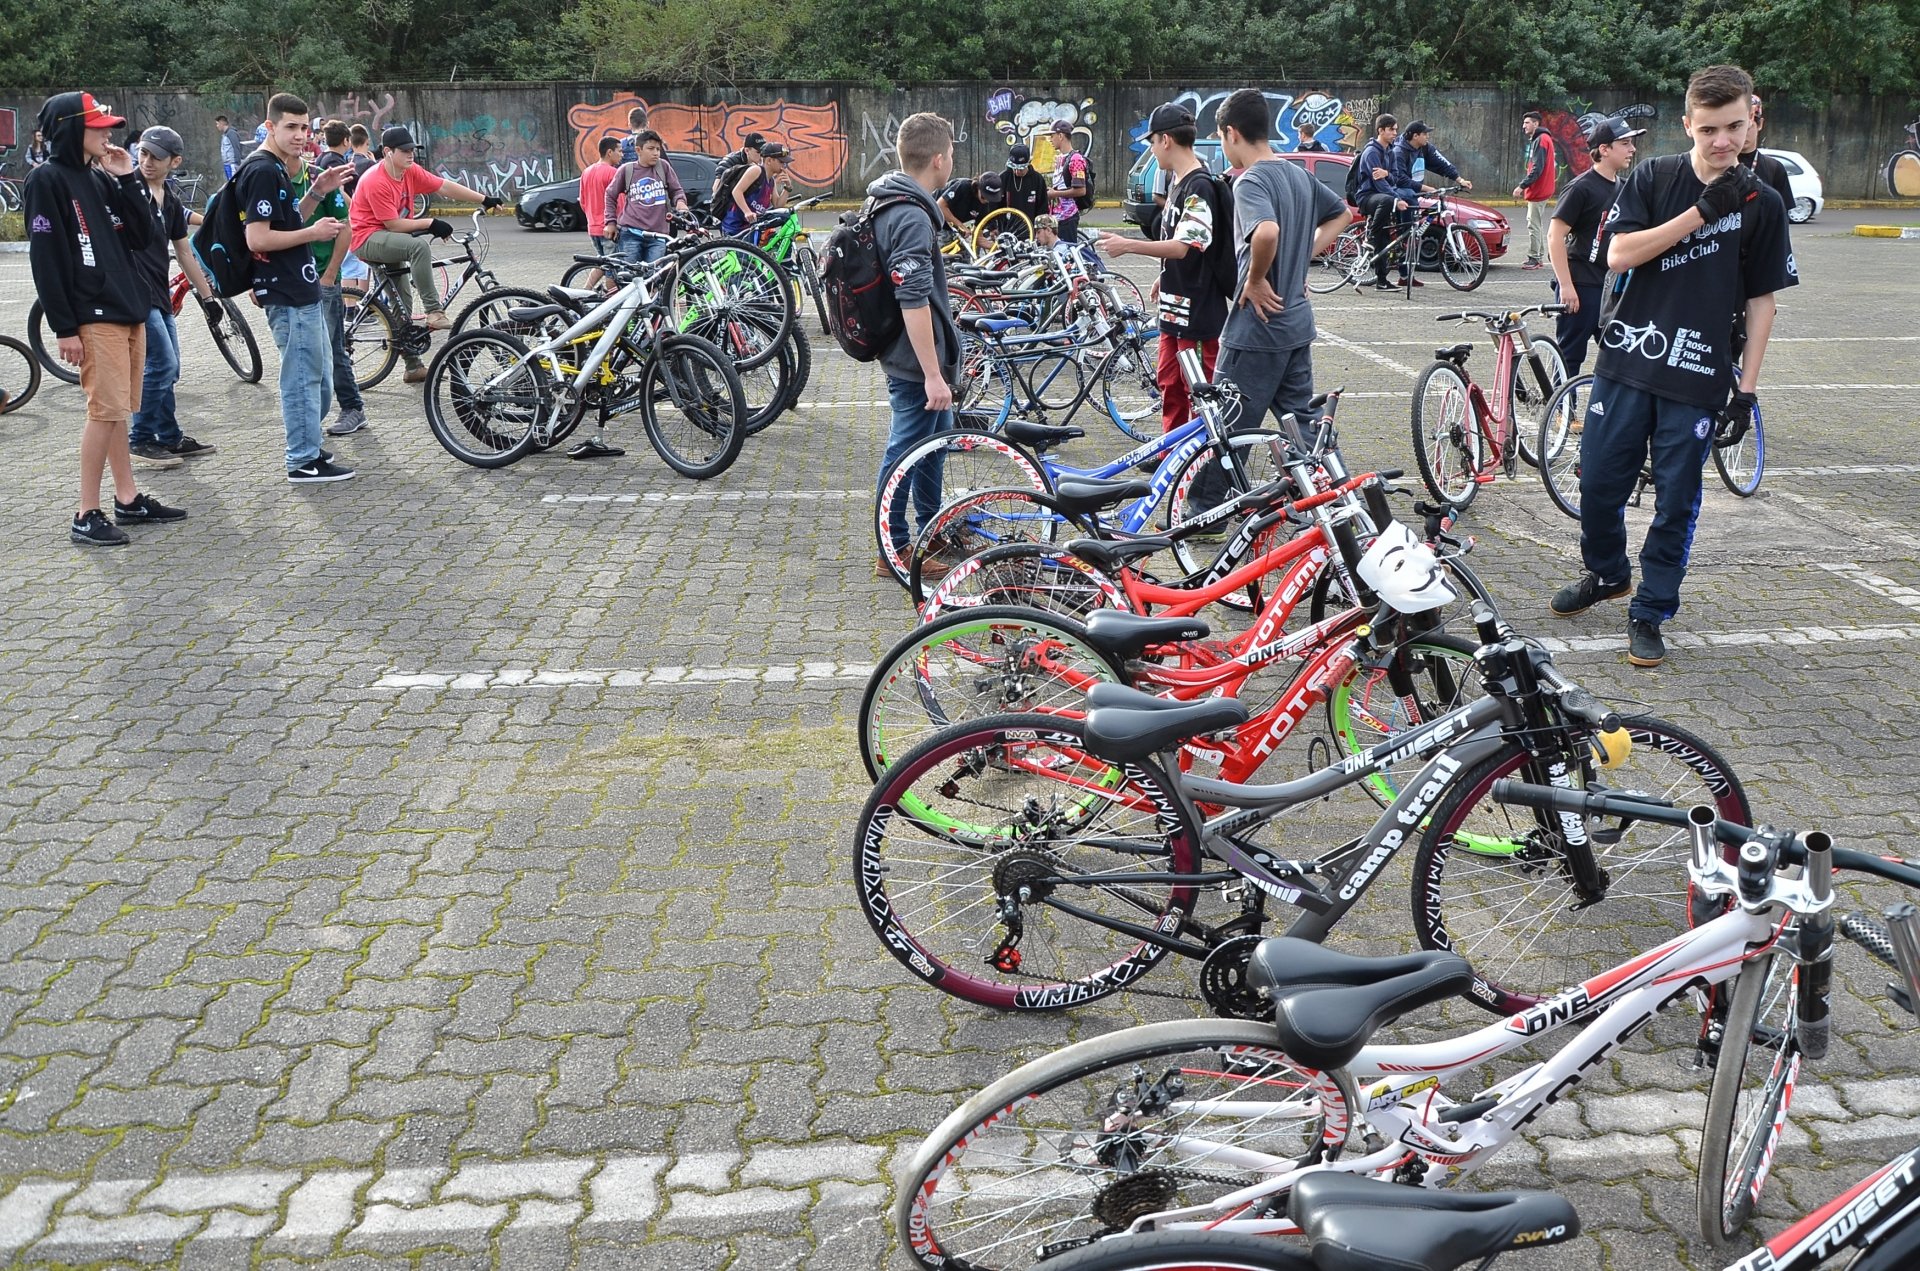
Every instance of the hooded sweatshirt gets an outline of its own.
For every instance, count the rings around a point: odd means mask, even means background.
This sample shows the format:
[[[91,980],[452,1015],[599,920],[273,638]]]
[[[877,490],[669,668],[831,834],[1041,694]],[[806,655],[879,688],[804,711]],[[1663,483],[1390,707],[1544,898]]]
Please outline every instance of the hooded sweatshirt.
[[[148,244],[156,230],[138,170],[119,178],[89,165],[84,153],[84,120],[80,117],[82,93],[72,92],[52,96],[42,107],[38,123],[50,149],[50,161],[32,171],[26,183],[24,203],[33,278],[47,320],[56,338],[72,337],[87,323],[144,324],[153,303],[133,256]]]
[[[917,206],[899,205],[882,212],[875,220],[875,246],[894,286],[894,295],[902,310],[930,308],[938,358],[950,387],[958,375],[960,337],[950,310],[944,261],[936,246],[935,225],[943,225],[934,197],[904,172],[895,170],[869,184],[868,197],[878,199],[908,196]],[[904,330],[879,360],[888,377],[918,382],[926,379],[908,333]]]

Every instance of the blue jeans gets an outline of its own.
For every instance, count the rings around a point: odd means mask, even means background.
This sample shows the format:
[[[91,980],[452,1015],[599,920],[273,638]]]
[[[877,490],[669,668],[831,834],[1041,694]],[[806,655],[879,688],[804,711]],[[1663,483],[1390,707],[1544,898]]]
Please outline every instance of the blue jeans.
[[[664,236],[624,226],[619,228],[614,254],[620,258],[636,263],[649,263],[664,257],[669,240]]]
[[[175,386],[178,380],[181,366],[179,339],[173,315],[168,309],[155,308],[150,310],[146,320],[146,356],[142,379],[141,408],[130,418],[129,444],[155,443],[165,446],[179,444],[183,435],[176,418]]]
[[[937,432],[954,426],[953,410],[932,411],[927,408],[925,382],[887,376],[887,381],[892,417],[888,441],[880,468],[882,478],[899,457],[916,444]],[[923,528],[939,512],[944,459],[936,457],[919,465],[908,479],[912,483],[909,492],[919,528]],[[897,550],[905,551],[912,540],[907,526],[904,503],[899,503],[889,526],[890,537]]]
[[[315,462],[321,449],[322,425],[332,404],[332,350],[322,303],[301,306],[266,305],[268,323],[282,358],[279,385],[286,440],[286,465],[289,472]]]
[[[331,384],[342,410],[363,410],[363,400],[357,385],[347,347],[344,304],[341,286],[321,284],[321,303],[331,346]]]
[[[1629,618],[1660,624],[1676,613],[1702,496],[1702,466],[1711,442],[1713,410],[1681,403],[1595,375],[1581,441],[1580,501],[1582,562],[1606,584],[1630,577],[1624,508],[1651,449],[1656,511],[1641,551],[1641,580],[1629,604]]]
[[[1597,285],[1588,287],[1576,284],[1575,289],[1580,308],[1577,313],[1560,315],[1557,319],[1555,340],[1567,369],[1569,379],[1578,376],[1586,358],[1589,344],[1598,333],[1602,288]],[[1557,281],[1552,285],[1557,300],[1561,297]]]

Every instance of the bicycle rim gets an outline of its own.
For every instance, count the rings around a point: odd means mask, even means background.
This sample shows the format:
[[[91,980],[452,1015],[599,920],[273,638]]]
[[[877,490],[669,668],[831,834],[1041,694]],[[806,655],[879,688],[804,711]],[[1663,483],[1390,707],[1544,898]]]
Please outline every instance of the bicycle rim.
[[[1753,407],[1750,427],[1738,443],[1729,447],[1712,449],[1713,462],[1724,484],[1729,491],[1741,497],[1750,497],[1758,491],[1764,470],[1765,452],[1760,410],[1757,405]]]
[[[399,356],[395,335],[396,327],[391,311],[385,303],[371,298],[366,298],[346,312],[345,340],[357,387],[364,391],[375,387],[389,375]]]
[[[9,337],[0,337],[0,414],[6,414],[24,408],[37,393],[42,375],[40,364],[26,344]]]
[[[1089,563],[1043,544],[1015,543],[993,548],[969,558],[940,580],[920,609],[923,622],[955,610],[988,605],[1018,605],[1080,620],[1096,608],[1131,608],[1123,588]]]
[[[1533,337],[1530,349],[1522,353],[1514,368],[1510,409],[1513,435],[1522,460],[1530,466],[1539,467],[1538,445],[1540,431],[1537,424],[1553,394],[1568,378],[1564,360],[1556,343],[1546,336]]]
[[[1464,509],[1479,490],[1475,476],[1484,461],[1481,435],[1463,374],[1450,363],[1436,362],[1423,372],[1415,388],[1413,402],[1413,437],[1420,473],[1431,494],[1439,500]]]
[[[1537,452],[1540,457],[1540,472],[1551,501],[1567,516],[1579,520],[1580,455],[1592,380],[1592,375],[1582,375],[1571,380],[1557,389],[1544,408],[1538,430]]]
[[[1442,274],[1449,285],[1460,291],[1470,291],[1478,287],[1485,277],[1487,265],[1488,251],[1484,238],[1478,231],[1466,226],[1455,225],[1447,227],[1442,240],[1440,263]]]
[[[232,300],[222,299],[221,304],[225,315],[218,327],[212,329],[211,334],[223,358],[241,380],[246,383],[258,383],[262,375],[263,368],[256,340],[242,313]]]
[[[1100,365],[1099,380],[1103,395],[1103,409],[1121,431],[1136,441],[1147,442],[1162,436],[1161,397],[1154,358],[1139,343],[1129,340],[1109,352]]]
[[[765,333],[767,345],[736,364],[747,370],[777,355],[777,347],[790,328],[794,318],[793,295],[781,266],[759,250],[740,243],[717,243],[692,253],[681,264],[670,293],[675,330],[709,338],[735,356],[735,350],[713,334],[718,328],[735,321],[748,323]]]
[[[992,433],[969,429],[957,429],[933,436],[908,450],[882,473],[875,504],[874,523],[877,548],[896,580],[904,586],[909,583],[909,561],[914,538],[933,522],[941,507],[966,495],[988,489],[1026,486],[1041,492],[1051,488],[1039,464],[1012,443]]]
[[[1475,642],[1437,634],[1416,638],[1391,651],[1388,663],[1378,666],[1361,665],[1333,689],[1325,708],[1337,750],[1343,757],[1351,756],[1432,721],[1449,711],[1484,696],[1484,687],[1474,665]],[[1405,784],[1424,767],[1425,760],[1412,758],[1378,772],[1361,783],[1369,795],[1383,807],[1391,804]],[[1393,681],[1403,674],[1411,694],[1401,694]]]
[[[476,466],[497,467],[514,461],[525,453],[552,407],[552,394],[538,365],[521,361],[526,348],[505,333],[480,331],[450,340],[430,366],[425,395],[429,425],[436,438],[453,456]]]
[[[1798,971],[1791,956],[1776,947],[1746,962],[1735,981],[1718,986],[1716,993],[1732,993],[1720,1036],[1704,1126],[1697,1199],[1701,1231],[1715,1248],[1730,1244],[1756,1212],[1784,1127],[1802,1057],[1797,1032]]]
[[[744,440],[748,410],[741,382],[735,369],[714,346],[696,337],[680,335],[663,338],[643,371],[640,384],[640,411],[647,436],[661,458],[682,475],[705,480],[724,472],[738,456]]]
[[[1063,531],[1071,536],[1079,531],[1050,507],[1051,497],[1034,490],[1011,487],[964,494],[946,504],[916,538],[910,559],[909,589],[916,605],[924,603],[933,584],[972,557],[994,547],[1016,542],[1052,544]]]
[[[61,362],[53,349],[48,346],[43,307],[36,299],[30,306],[28,318],[28,340],[33,353],[45,373],[65,383],[75,385],[79,383],[78,368]]]

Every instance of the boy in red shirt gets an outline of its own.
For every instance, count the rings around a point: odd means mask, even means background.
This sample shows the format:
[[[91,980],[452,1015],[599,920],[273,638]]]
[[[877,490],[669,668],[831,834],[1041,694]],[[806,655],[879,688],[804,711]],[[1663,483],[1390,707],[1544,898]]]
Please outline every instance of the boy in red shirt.
[[[619,166],[615,161],[622,144],[618,138],[603,137],[598,144],[598,162],[587,167],[580,177],[579,196],[589,235],[597,255],[606,256],[609,250],[605,193],[619,171]],[[602,272],[596,269],[586,282],[587,287],[598,286]]]

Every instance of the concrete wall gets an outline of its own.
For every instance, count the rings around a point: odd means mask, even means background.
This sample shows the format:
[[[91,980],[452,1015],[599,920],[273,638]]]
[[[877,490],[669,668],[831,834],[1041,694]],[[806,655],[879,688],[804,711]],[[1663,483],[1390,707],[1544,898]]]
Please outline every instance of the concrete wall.
[[[627,109],[644,101],[670,146],[716,154],[732,149],[749,130],[780,136],[794,147],[794,175],[805,186],[851,197],[892,164],[891,147],[900,118],[919,110],[936,110],[954,121],[960,134],[956,164],[961,173],[997,168],[1015,139],[1031,142],[1042,164],[1050,162],[1049,126],[1056,117],[1070,121],[1081,148],[1093,157],[1102,199],[1120,198],[1151,106],[1170,97],[1185,100],[1210,130],[1213,110],[1233,85],[1132,82],[1114,85],[938,84],[891,92],[831,83],[772,83],[717,91],[575,83],[370,86],[311,98],[315,111],[380,128],[405,123],[424,143],[431,166],[470,185],[511,197],[528,187],[577,174],[601,135],[624,128]],[[1379,109],[1430,121],[1438,143],[1484,191],[1509,191],[1520,172],[1519,116],[1528,107],[1545,110],[1551,130],[1568,141],[1577,135],[1577,116],[1644,101],[1653,110],[1643,154],[1684,148],[1678,98],[1645,99],[1604,89],[1564,101],[1539,101],[1491,88],[1422,89],[1378,83],[1314,81],[1269,89],[1277,135],[1290,145],[1308,130],[1339,150],[1356,149]],[[1912,115],[1906,99],[1854,97],[1807,104],[1777,100],[1769,105],[1768,143],[1806,153],[1824,178],[1829,197],[1884,197],[1886,160],[1904,145],[1902,127]],[[189,149],[188,170],[218,171],[213,115],[225,112],[248,141],[263,109],[259,94],[208,94],[142,88],[100,90],[97,94],[140,126],[162,122],[182,132]],[[17,170],[44,92],[0,89],[0,158]],[[1585,153],[1567,144],[1562,155],[1584,169]]]

